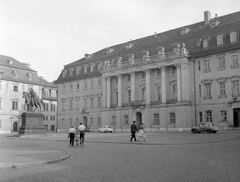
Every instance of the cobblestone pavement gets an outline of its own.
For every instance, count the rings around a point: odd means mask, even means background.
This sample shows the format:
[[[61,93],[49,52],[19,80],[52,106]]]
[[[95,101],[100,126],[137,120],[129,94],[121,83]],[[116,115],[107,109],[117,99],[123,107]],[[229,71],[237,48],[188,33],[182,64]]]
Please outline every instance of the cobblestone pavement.
[[[240,178],[240,132],[220,132],[216,134],[204,134],[178,133],[168,133],[148,134],[147,138],[147,142],[129,142],[130,134],[126,133],[122,134],[87,134],[86,143],[82,146],[70,147],[65,135],[51,135],[42,137],[10,138],[0,138],[1,148],[19,149],[28,148],[36,149],[40,148],[48,150],[64,150],[69,152],[73,155],[68,159],[57,163],[40,166],[32,166],[31,168],[0,170],[0,181],[6,182],[19,181],[23,182],[38,181],[51,181],[55,182],[78,181],[92,181],[106,182],[119,181],[128,182],[137,181],[135,182],[148,181],[175,182],[202,181],[237,182]]]

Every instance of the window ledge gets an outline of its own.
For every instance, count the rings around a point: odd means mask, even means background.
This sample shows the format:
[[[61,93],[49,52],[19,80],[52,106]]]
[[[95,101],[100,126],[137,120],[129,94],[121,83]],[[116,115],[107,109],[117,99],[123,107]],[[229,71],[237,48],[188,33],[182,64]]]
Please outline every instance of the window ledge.
[[[227,98],[227,95],[219,95],[218,98]]]
[[[219,67],[218,66],[217,71],[221,71],[225,70],[225,67]]]
[[[231,69],[239,68],[239,64],[235,64],[237,65],[231,65]]]
[[[211,100],[212,98],[212,96],[208,96],[210,97],[204,97],[204,100]]]
[[[211,72],[211,69],[205,69],[204,68],[203,73],[206,73]]]

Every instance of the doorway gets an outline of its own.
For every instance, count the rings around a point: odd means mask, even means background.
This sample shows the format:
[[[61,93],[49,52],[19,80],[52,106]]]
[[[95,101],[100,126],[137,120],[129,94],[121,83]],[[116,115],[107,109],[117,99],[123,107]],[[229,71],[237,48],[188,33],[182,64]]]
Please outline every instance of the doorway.
[[[240,125],[240,108],[236,108],[234,109],[233,110],[233,121],[234,127],[239,127]]]
[[[137,112],[136,115],[136,123],[138,129],[142,123],[142,113],[141,112]]]
[[[87,129],[88,127],[87,123],[88,124],[87,120],[87,116],[84,116],[83,120],[84,118],[84,124]]]
[[[18,128],[18,124],[19,123],[15,122],[13,124],[13,132],[17,132]]]

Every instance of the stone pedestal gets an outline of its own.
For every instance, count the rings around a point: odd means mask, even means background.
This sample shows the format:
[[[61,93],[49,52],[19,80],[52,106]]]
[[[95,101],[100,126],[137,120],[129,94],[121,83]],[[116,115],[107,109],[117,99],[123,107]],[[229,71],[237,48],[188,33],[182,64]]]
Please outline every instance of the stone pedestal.
[[[26,134],[41,133],[45,133],[45,129],[43,124],[43,120],[44,116],[42,113],[36,113],[26,112],[21,115],[22,119],[22,125],[21,125],[19,133],[22,134]]]

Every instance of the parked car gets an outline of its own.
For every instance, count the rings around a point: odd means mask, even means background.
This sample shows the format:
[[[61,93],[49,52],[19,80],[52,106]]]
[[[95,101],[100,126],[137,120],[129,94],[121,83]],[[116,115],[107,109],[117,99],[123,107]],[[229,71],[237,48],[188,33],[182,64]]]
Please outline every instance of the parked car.
[[[197,126],[193,127],[191,130],[192,133],[199,133],[203,132],[212,133],[216,133],[219,129],[216,127],[211,123],[207,122],[208,123],[201,123]]]
[[[104,132],[104,133],[108,132],[112,133],[113,132],[113,128],[107,125],[104,126],[98,129],[98,131],[99,133]]]

